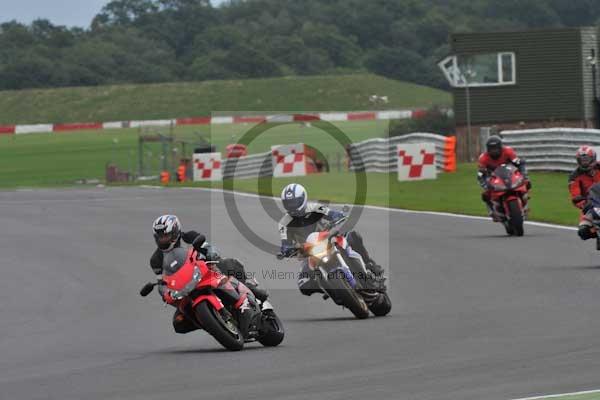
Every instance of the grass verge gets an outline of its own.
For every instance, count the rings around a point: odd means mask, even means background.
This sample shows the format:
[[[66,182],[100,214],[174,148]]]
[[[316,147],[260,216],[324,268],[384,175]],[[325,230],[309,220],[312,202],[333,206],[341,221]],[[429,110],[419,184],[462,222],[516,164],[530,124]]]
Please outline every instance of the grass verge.
[[[328,111],[335,110],[402,109],[451,104],[451,94],[440,90],[369,74],[291,77],[260,79],[107,86],[35,90],[5,91],[0,92],[0,124],[56,123],[156,119],[204,116],[210,115],[212,110],[227,111]],[[369,95],[388,96],[389,104],[375,105],[369,102]]]
[[[6,188],[71,184],[80,179],[104,179],[106,164],[110,162],[118,165],[120,169],[137,172],[139,162],[138,141],[139,129],[118,129],[112,130],[65,133],[0,136],[0,188]],[[343,162],[344,149],[335,139],[315,127],[303,127],[298,124],[286,124],[273,127],[260,136],[249,145],[250,153],[264,152],[270,150],[271,144],[305,143],[316,147],[330,159],[333,169],[337,169],[335,165],[338,161]],[[236,143],[253,124],[231,124],[224,125],[176,127],[174,133],[179,140],[198,141],[198,135],[203,136],[222,151],[228,143]],[[353,121],[334,123],[350,140],[355,142],[387,135],[388,121]],[[160,143],[144,145],[143,154],[145,169],[142,175],[157,175],[162,167]],[[151,129],[151,131],[169,134],[169,128]],[[188,145],[185,152],[189,155],[193,150],[193,146]],[[173,163],[169,159],[168,168],[174,170]],[[181,155],[181,145],[176,156]]]
[[[415,210],[447,212],[479,216],[487,216],[485,207],[480,198],[481,191],[475,179],[476,167],[472,164],[460,164],[457,173],[440,174],[437,180],[410,182],[398,182],[395,174],[367,173],[366,204],[380,206]],[[266,189],[259,189],[259,180],[253,179],[237,180],[233,182],[233,190],[245,192],[279,196],[280,191],[287,183],[296,182],[305,186],[309,192],[310,198],[335,202],[353,204],[356,191],[356,176],[351,173],[332,173],[292,178],[261,178]],[[578,220],[578,210],[571,205],[567,188],[567,175],[563,173],[541,173],[530,173],[533,184],[531,206],[530,220],[568,225],[576,224]],[[220,182],[188,185],[195,186],[220,188],[224,185]]]

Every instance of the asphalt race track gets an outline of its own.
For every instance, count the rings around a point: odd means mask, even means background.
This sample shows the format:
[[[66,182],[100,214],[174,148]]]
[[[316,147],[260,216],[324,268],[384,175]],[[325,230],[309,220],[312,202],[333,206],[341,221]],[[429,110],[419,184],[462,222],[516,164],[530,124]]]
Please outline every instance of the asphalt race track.
[[[229,220],[219,192],[141,188],[115,188],[0,192],[0,399],[8,399],[364,399],[508,399],[548,393],[560,393],[600,388],[600,254],[592,243],[582,243],[571,230],[526,226],[526,238],[506,238],[500,225],[487,221],[441,216],[365,210],[359,226],[377,260],[391,264],[389,285],[394,308],[388,317],[357,321],[348,312],[317,296],[303,297],[294,287],[294,281],[267,280],[273,302],[286,327],[288,336],[279,348],[268,349],[252,343],[242,352],[226,352],[206,333],[174,334],[171,325],[172,308],[165,308],[156,293],[144,299],[137,294],[142,284],[154,278],[147,261],[153,249],[151,223],[160,213],[177,212],[186,228],[206,230],[224,254],[241,257],[250,271],[297,271],[297,262],[280,262],[245,241]],[[241,197],[237,200],[242,214],[259,235],[275,243],[279,237],[274,222],[269,219],[254,197]]]

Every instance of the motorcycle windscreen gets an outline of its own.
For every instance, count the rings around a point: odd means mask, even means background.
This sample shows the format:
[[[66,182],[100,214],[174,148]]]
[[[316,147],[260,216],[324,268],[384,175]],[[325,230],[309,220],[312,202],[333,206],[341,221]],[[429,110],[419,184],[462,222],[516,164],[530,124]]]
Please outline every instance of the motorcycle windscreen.
[[[518,182],[513,182],[512,179],[516,168],[514,166],[510,165],[503,164],[503,165],[497,167],[494,171],[494,175],[503,181],[507,189],[512,189]]]
[[[163,261],[163,275],[173,275],[177,273],[186,263],[188,259],[188,250],[180,247],[172,250],[164,254]]]

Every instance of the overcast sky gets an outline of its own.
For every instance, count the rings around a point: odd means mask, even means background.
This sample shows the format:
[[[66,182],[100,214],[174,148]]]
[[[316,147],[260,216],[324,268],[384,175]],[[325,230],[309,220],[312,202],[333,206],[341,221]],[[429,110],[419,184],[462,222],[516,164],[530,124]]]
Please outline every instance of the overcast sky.
[[[77,26],[88,28],[93,18],[109,0],[0,0],[0,22],[15,20],[19,22],[28,24],[38,18],[48,19],[55,25]],[[212,0],[212,4],[219,4],[224,0]]]

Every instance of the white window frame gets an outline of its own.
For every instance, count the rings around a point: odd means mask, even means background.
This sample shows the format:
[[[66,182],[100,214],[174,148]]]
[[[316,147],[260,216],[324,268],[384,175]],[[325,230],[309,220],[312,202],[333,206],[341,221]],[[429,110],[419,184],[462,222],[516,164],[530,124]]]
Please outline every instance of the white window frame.
[[[496,52],[497,59],[498,77],[498,82],[469,82],[468,87],[491,87],[515,85],[516,83],[516,54],[513,52]],[[468,85],[462,72],[459,68],[456,54],[447,57],[438,63],[439,67],[452,87],[464,88]],[[511,67],[512,75],[509,80],[505,80],[503,70],[503,57],[507,55],[511,56]],[[449,70],[448,64],[451,60],[452,63]],[[480,53],[483,54],[494,54],[492,53]]]

